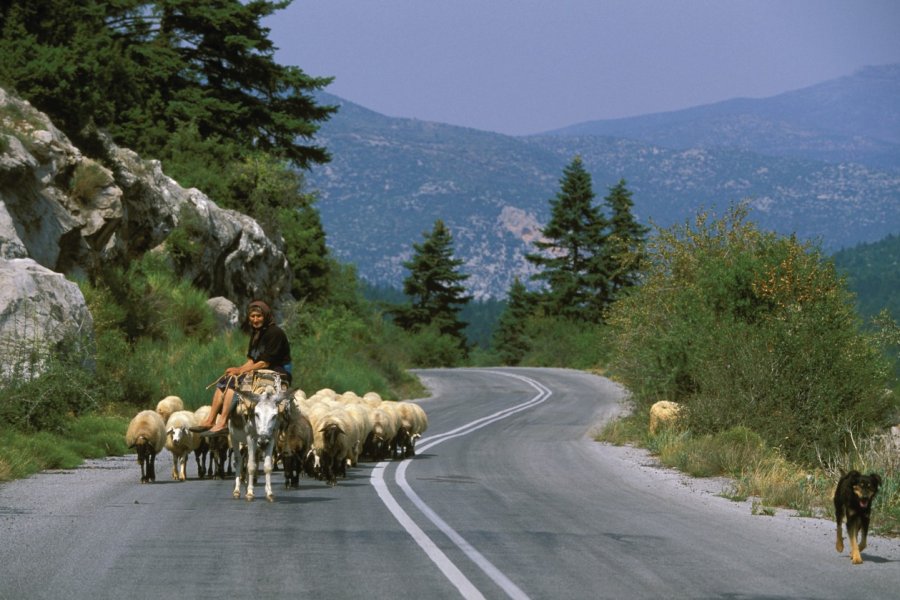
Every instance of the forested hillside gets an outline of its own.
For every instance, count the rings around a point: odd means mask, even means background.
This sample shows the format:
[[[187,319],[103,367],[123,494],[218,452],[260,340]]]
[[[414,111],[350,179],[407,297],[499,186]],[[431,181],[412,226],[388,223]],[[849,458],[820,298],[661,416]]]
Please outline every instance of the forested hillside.
[[[894,321],[900,321],[900,235],[890,235],[882,240],[845,249],[833,254],[836,267],[847,276],[849,288],[855,292],[860,315],[869,320],[886,308]]]

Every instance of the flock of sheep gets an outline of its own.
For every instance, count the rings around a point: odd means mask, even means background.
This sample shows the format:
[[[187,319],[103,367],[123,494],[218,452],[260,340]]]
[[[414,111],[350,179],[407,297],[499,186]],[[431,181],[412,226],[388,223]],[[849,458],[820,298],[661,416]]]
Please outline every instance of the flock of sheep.
[[[301,473],[335,486],[338,477],[346,477],[346,468],[356,466],[361,459],[381,460],[410,458],[415,455],[415,444],[428,427],[427,415],[420,405],[410,401],[385,401],[374,391],[361,397],[353,392],[338,393],[325,388],[308,397],[300,389],[281,393],[275,461],[283,464],[286,487],[297,487]],[[125,435],[126,446],[135,450],[141,469],[141,483],[155,482],[155,457],[165,447],[173,456],[172,479],[184,481],[187,477],[187,464],[191,455],[195,456],[198,478],[222,479],[232,474],[229,454],[247,455],[244,448],[232,448],[231,435],[203,436],[191,430],[206,419],[210,406],[203,406],[194,411],[185,410],[182,400],[176,396],[168,396],[159,401],[155,410],[141,410],[131,421]],[[240,417],[241,407],[236,412]]]

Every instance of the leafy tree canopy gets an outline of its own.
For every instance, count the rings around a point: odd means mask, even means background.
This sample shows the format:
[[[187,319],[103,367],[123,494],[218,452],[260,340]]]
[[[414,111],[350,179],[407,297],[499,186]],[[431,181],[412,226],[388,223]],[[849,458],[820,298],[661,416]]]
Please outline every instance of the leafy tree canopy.
[[[0,3],[0,56],[0,85],[11,87],[53,118],[58,125],[75,140],[91,123],[111,133],[117,142],[148,156],[168,159],[175,150],[168,145],[174,133],[190,125],[200,140],[217,140],[232,145],[233,158],[253,150],[267,151],[300,167],[328,161],[327,150],[310,142],[321,123],[337,108],[317,105],[311,93],[326,86],[331,79],[310,77],[297,67],[279,65],[274,60],[274,47],[260,21],[289,5],[290,1],[240,0],[7,0]]]

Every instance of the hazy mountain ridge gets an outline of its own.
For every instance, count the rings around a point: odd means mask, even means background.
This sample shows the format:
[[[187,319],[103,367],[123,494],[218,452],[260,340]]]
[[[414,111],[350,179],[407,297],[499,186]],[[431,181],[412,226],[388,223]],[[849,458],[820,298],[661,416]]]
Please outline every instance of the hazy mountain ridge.
[[[863,68],[851,75],[764,99],[739,98],[683,110],[622,119],[590,121],[545,133],[566,136],[602,135],[628,138],[672,148],[736,148],[773,156],[795,157],[835,162],[859,162],[875,168],[900,169],[900,75],[900,64]]]
[[[877,240],[900,230],[900,169],[884,170],[847,160],[836,163],[821,161],[821,151],[810,151],[811,157],[787,158],[784,153],[801,153],[798,119],[776,122],[765,114],[828,113],[828,97],[843,106],[847,96],[861,97],[855,75],[769,99],[732,101],[745,107],[738,115],[729,117],[727,103],[689,109],[692,119],[734,131],[732,148],[702,147],[677,148],[636,139],[653,131],[669,133],[686,123],[684,111],[634,118],[633,138],[568,134],[516,137],[412,119],[390,118],[325,93],[320,100],[341,105],[341,111],[323,127],[318,138],[333,153],[333,163],[313,169],[306,178],[320,196],[319,207],[331,249],[339,259],[356,264],[360,275],[372,282],[399,286],[407,273],[402,264],[438,217],[444,220],[452,230],[457,255],[464,260],[470,290],[478,297],[503,297],[516,274],[526,280],[532,271],[523,254],[535,251],[532,242],[549,215],[549,201],[557,192],[563,167],[578,153],[592,175],[598,203],[621,177],[634,193],[635,212],[642,221],[665,226],[690,218],[702,207],[721,213],[729,204],[746,199],[752,207],[752,217],[764,228],[819,241],[829,251]],[[873,100],[861,101],[857,108],[865,114],[882,105],[883,90],[900,86],[899,67],[873,70],[887,81],[879,86],[871,72],[865,76]],[[836,140],[832,154],[850,157],[846,133],[819,128],[808,144],[818,147],[829,136]],[[885,114],[853,117],[860,123],[878,120],[886,124],[900,119]],[[880,143],[893,152],[890,125]],[[803,111],[803,100],[819,103]],[[785,151],[761,153],[769,146]],[[760,105],[755,113],[745,106]]]

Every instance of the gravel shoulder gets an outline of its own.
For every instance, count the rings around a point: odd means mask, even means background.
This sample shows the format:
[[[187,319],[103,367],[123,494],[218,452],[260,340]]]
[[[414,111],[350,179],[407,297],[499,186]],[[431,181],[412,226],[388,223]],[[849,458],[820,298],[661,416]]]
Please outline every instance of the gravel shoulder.
[[[725,477],[695,478],[663,465],[646,450],[630,446],[618,446],[593,440],[589,435],[583,440],[593,454],[607,466],[616,469],[623,476],[638,480],[640,484],[657,493],[666,494],[672,502],[691,504],[707,512],[718,514],[740,520],[752,520],[755,524],[766,523],[780,536],[787,536],[833,549],[835,534],[835,521],[829,518],[798,516],[796,511],[789,509],[767,509],[766,514],[754,513],[755,498],[737,501],[724,497],[734,481]],[[864,553],[866,560],[874,559],[878,562],[900,562],[900,538],[891,538],[870,534],[868,548]],[[847,538],[845,529],[842,533],[846,543]],[[873,515],[873,520],[878,518],[876,511]]]

